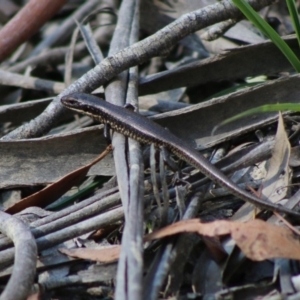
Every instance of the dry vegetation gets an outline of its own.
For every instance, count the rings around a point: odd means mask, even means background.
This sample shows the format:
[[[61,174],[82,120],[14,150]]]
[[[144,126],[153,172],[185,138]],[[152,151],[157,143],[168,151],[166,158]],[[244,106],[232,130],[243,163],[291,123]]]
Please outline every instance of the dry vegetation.
[[[4,0],[0,2],[0,85],[1,93],[0,120],[1,128],[0,151],[0,197],[2,209],[0,213],[0,287],[2,291],[0,299],[136,299],[259,299],[300,299],[299,275],[300,265],[299,220],[285,220],[283,216],[259,210],[209,182],[198,172],[176,158],[172,158],[181,170],[180,175],[164,163],[163,151],[142,145],[119,134],[112,134],[112,149],[103,135],[103,127],[87,117],[67,111],[60,103],[61,97],[74,92],[95,93],[117,105],[132,104],[142,114],[149,117],[198,149],[213,163],[242,187],[262,198],[297,210],[299,199],[299,115],[271,113],[253,115],[221,127],[212,135],[212,130],[222,121],[244,111],[261,105],[286,102],[297,103],[300,97],[300,76],[294,73],[288,62],[276,47],[246,21],[230,1],[198,0],[143,0],[102,0],[32,0],[28,1]],[[262,0],[248,0],[281,35],[298,55],[299,47],[294,36],[289,36],[293,31],[284,1]]]

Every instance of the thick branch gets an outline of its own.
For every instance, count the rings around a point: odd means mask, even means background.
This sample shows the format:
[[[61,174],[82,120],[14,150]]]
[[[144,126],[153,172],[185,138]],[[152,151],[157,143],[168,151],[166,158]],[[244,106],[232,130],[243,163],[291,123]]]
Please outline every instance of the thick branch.
[[[8,56],[20,45],[31,37],[35,33],[40,29],[42,25],[48,21],[66,2],[66,0],[51,0],[53,1],[45,0],[31,0],[24,6],[22,10],[3,27],[0,32],[0,61],[2,61]]]

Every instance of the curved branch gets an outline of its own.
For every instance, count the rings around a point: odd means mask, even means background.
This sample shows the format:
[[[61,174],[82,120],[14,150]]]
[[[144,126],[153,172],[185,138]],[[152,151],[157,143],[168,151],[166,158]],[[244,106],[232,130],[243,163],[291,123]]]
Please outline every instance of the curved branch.
[[[31,290],[34,280],[36,268],[37,248],[35,240],[28,227],[20,220],[5,213],[0,210],[0,230],[10,238],[14,242],[15,250],[14,266],[13,269],[12,274],[3,292],[0,297],[0,300],[17,300],[26,299]]]

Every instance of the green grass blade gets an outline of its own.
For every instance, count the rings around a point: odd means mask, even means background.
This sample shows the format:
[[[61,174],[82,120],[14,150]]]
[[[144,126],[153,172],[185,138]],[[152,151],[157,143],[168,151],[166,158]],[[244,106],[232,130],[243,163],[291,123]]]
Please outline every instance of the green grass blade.
[[[232,0],[234,4],[238,7],[247,18],[249,20],[271,40],[280,50],[286,57],[297,72],[300,73],[300,61],[292,50],[270,25],[262,19],[259,15],[246,1],[242,0]]]
[[[296,34],[299,46],[300,46],[300,26],[299,17],[296,5],[294,0],[286,0],[287,5],[288,7],[289,13],[291,17],[295,32],[296,32]]]
[[[263,24],[264,20],[262,20],[258,14],[248,3],[243,0],[232,0],[232,1],[241,11],[246,17],[249,21],[250,21],[264,34],[268,37],[268,32],[264,23]]]
[[[82,197],[91,193],[97,187],[101,186],[107,181],[107,177],[99,176],[99,178],[97,178],[91,183],[74,194],[70,196],[64,197],[59,201],[53,203],[47,206],[47,209],[52,211],[56,211],[60,210],[65,207],[71,205],[77,200]]]
[[[231,118],[228,118],[218,125],[213,129],[213,133],[220,127],[231,122],[247,116],[252,115],[256,113],[270,112],[283,111],[289,111],[300,112],[300,104],[292,103],[278,103],[276,104],[272,104],[264,105],[251,109],[250,109]]]

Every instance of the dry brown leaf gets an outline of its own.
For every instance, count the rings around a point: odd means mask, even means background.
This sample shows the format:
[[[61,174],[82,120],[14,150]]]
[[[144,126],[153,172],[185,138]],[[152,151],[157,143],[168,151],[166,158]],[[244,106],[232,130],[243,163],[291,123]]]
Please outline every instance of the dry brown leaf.
[[[189,220],[178,222],[150,234],[145,237],[146,241],[157,239],[176,234],[186,232],[194,232],[206,236],[214,237],[216,236],[230,234],[232,238],[247,257],[253,260],[258,261],[274,258],[279,258],[300,259],[300,243],[298,238],[287,228],[280,226],[273,225],[257,219],[249,221],[245,223],[228,221],[222,220],[209,223],[201,223],[201,220],[196,219]]]
[[[287,186],[288,188],[290,179],[290,174],[289,161],[291,148],[284,125],[284,121],[281,113],[279,113],[277,130],[274,147],[272,151],[272,156],[269,161],[269,163],[267,175],[262,184],[263,188],[262,194],[263,194],[265,198],[274,203],[276,203],[286,197],[288,191]]]
[[[76,170],[66,175],[56,182],[48,186],[40,191],[29,196],[23,199],[11,206],[5,210],[7,213],[14,214],[19,212],[28,207],[35,206],[40,207],[44,207],[48,205],[64,194],[66,192],[73,186],[81,182],[86,175],[90,168],[92,166],[105,157],[112,149],[110,144],[97,158],[87,165]]]
[[[67,249],[63,248],[59,249],[60,252],[69,256],[77,258],[86,259],[87,259],[104,263],[112,262],[117,260],[119,258],[121,246],[119,245],[115,245],[113,246],[107,247],[100,249],[79,248],[75,249]]]

